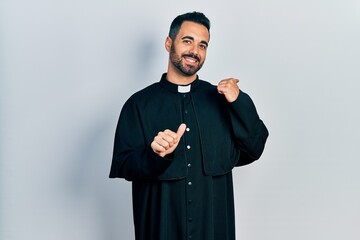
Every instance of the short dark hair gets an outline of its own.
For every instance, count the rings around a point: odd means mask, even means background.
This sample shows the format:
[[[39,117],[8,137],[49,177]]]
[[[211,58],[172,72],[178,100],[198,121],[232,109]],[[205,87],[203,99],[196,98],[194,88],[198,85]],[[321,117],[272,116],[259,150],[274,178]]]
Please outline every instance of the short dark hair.
[[[195,12],[190,12],[180,15],[175,18],[171,24],[169,32],[169,37],[173,40],[175,39],[180,29],[183,22],[186,21],[194,22],[202,25],[206,27],[210,34],[210,22],[209,20],[203,13],[194,11]]]

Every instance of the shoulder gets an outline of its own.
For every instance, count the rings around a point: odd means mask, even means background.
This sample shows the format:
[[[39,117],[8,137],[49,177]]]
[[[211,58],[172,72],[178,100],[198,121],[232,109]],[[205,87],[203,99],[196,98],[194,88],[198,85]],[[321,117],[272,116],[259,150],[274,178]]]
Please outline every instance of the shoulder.
[[[199,90],[200,89],[199,93],[207,95],[218,95],[217,92],[217,86],[216,86],[209,82],[204,80],[199,79],[200,86]]]
[[[216,89],[216,86],[205,80],[200,79],[198,80],[201,85],[201,88],[205,90],[214,89]]]
[[[133,103],[137,102],[139,103],[145,101],[150,98],[157,95],[161,90],[161,87],[160,87],[158,82],[156,82],[132,94],[128,99],[125,104],[129,103]]]
[[[200,87],[198,92],[197,90],[197,95],[208,98],[210,98],[213,100],[217,100],[222,99],[218,93],[217,88],[218,87],[209,82],[204,80],[200,80],[199,78]]]
[[[148,97],[160,91],[160,87],[158,82],[156,82],[134,93],[130,98],[131,99],[140,99]]]
[[[158,88],[157,83],[154,83],[132,94],[124,103],[122,107],[121,112],[133,111],[138,108],[141,107],[146,100],[147,99],[152,95],[156,94]]]

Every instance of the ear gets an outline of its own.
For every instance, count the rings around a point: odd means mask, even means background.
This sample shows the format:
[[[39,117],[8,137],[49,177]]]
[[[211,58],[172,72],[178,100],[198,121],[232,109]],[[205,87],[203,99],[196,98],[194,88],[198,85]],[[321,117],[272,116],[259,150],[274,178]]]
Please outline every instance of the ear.
[[[165,43],[165,47],[168,53],[169,52],[170,54],[171,44],[172,46],[172,41],[170,37],[168,36],[166,39]]]

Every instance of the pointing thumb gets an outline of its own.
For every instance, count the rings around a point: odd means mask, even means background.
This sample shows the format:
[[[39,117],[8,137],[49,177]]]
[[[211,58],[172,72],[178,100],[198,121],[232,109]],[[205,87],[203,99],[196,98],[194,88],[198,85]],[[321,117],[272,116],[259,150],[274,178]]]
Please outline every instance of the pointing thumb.
[[[184,133],[186,128],[186,124],[182,123],[182,125],[181,123],[177,131],[177,134],[179,138],[180,139]]]

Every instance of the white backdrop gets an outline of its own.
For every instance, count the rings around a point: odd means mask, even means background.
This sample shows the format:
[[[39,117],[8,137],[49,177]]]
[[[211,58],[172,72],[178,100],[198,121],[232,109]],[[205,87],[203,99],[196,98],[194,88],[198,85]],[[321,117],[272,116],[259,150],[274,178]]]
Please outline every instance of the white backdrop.
[[[196,10],[203,11],[212,21],[211,38],[207,60],[199,76],[215,84],[226,77],[239,77],[241,89],[251,95],[263,120],[269,128],[270,136],[263,156],[257,163],[234,170],[237,239],[255,240],[274,239],[279,240],[360,239],[360,168],[358,148],[360,131],[359,93],[360,87],[360,2],[356,0],[333,1],[325,0],[290,1],[286,0],[241,0],[213,2],[184,0],[180,2],[164,1],[74,0],[70,1],[42,0],[3,0],[0,4],[0,132],[0,205],[0,240],[35,239],[39,240],[76,239],[96,240],[133,239],[130,183],[123,180],[109,180],[108,176],[111,160],[114,132],[121,107],[130,94],[158,80],[167,67],[167,53],[164,48],[164,42],[171,20],[180,13]]]

